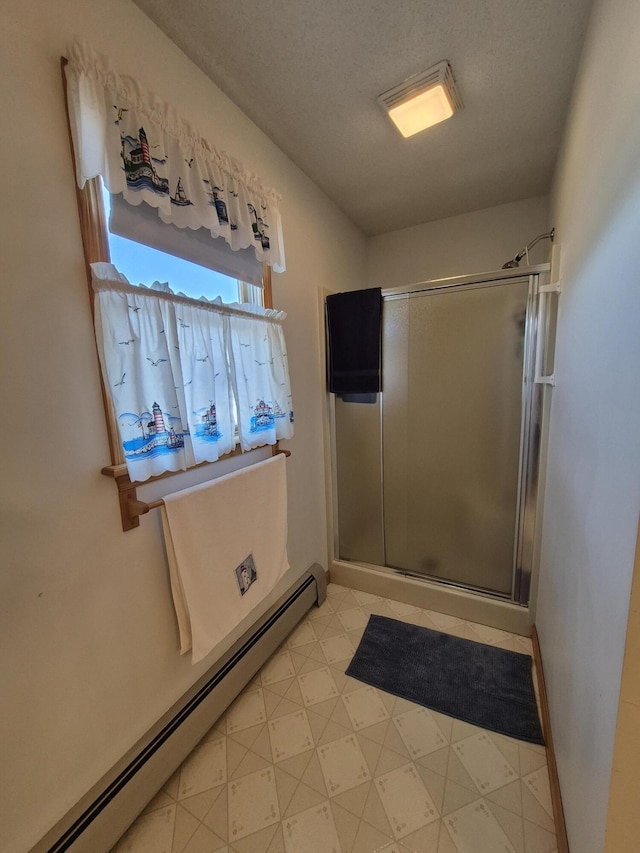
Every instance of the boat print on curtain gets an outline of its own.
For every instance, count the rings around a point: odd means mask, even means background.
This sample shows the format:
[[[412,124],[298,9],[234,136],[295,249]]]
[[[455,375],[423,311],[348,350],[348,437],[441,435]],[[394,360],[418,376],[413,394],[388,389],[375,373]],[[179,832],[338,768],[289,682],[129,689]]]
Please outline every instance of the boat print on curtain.
[[[183,207],[187,206],[192,205],[191,199],[188,199],[183,187],[181,177],[178,177],[178,181],[176,187],[174,195],[170,197],[171,203],[177,206],[181,206]]]

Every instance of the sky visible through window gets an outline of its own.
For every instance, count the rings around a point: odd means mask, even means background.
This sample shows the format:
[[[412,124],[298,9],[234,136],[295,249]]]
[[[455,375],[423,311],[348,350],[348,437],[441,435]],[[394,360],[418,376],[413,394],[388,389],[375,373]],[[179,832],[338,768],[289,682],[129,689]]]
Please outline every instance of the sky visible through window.
[[[109,232],[109,245],[112,262],[131,284],[152,285],[155,281],[168,282],[171,289],[194,298],[205,296],[208,300],[220,296],[223,302],[227,303],[239,301],[238,284],[235,279],[185,260]],[[103,194],[108,222],[110,208],[110,194],[105,190]]]

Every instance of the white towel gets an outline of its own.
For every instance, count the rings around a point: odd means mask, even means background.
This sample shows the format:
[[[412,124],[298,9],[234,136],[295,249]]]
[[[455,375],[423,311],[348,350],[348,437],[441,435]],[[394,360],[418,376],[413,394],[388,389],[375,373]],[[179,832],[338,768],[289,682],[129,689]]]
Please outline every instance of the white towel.
[[[285,456],[279,455],[204,484],[166,496],[162,516],[172,589],[180,636],[181,654],[192,648],[192,664],[201,660],[262,602],[289,567],[287,556],[287,505]]]

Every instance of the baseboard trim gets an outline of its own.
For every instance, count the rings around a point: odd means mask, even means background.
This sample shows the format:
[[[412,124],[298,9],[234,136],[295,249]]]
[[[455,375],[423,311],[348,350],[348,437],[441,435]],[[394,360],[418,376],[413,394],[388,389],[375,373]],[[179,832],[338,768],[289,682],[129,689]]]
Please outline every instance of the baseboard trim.
[[[538,633],[535,625],[533,625],[531,635],[533,647],[533,656],[538,676],[538,682],[542,719],[543,732],[546,745],[547,761],[551,794],[557,841],[557,847],[558,853],[570,853],[563,808],[553,741],[549,708],[545,684]]]

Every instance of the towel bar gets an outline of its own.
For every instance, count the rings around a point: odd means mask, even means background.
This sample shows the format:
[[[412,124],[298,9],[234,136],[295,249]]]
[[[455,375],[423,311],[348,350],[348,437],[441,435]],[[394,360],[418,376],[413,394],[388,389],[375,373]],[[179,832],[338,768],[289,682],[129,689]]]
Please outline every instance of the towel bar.
[[[122,526],[124,532],[139,526],[139,517],[147,513],[152,509],[158,508],[164,505],[164,501],[161,499],[147,503],[137,499],[136,488],[140,483],[131,483],[125,466],[109,466],[102,469],[102,473],[108,476],[113,476],[118,487]],[[291,451],[280,448],[277,442],[272,448],[272,456],[278,455],[291,456]]]

